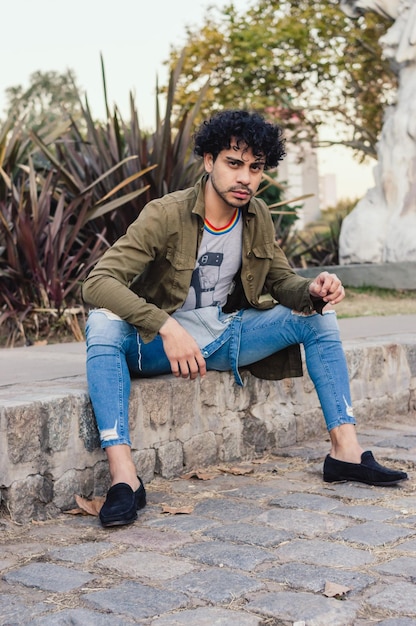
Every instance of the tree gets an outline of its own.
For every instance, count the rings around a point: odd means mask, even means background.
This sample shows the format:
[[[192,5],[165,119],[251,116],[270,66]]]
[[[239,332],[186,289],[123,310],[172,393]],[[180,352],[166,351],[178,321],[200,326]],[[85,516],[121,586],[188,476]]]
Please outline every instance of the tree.
[[[78,119],[81,113],[80,90],[77,86],[74,71],[68,70],[64,73],[49,71],[45,72],[37,71],[31,74],[29,80],[29,87],[25,88],[21,85],[8,87],[5,92],[7,102],[6,115],[11,116],[15,119],[25,118],[25,127],[36,130],[49,123],[71,117]]]
[[[393,99],[397,80],[387,61],[382,58],[378,41],[389,25],[385,19],[375,14],[367,15],[366,19],[352,20],[341,11],[338,0],[256,0],[246,12],[239,14],[232,3],[221,10],[211,9],[207,12],[202,28],[187,28],[187,39],[184,50],[185,59],[177,90],[177,102],[181,107],[195,102],[202,85],[209,80],[209,88],[200,114],[206,115],[216,109],[227,107],[249,108],[265,112],[291,129],[296,136],[316,140],[318,126],[324,123],[336,124],[348,128],[348,135],[338,141],[353,148],[362,155],[375,155],[375,146],[382,123],[383,110]],[[169,64],[175,64],[182,49],[171,48]]]

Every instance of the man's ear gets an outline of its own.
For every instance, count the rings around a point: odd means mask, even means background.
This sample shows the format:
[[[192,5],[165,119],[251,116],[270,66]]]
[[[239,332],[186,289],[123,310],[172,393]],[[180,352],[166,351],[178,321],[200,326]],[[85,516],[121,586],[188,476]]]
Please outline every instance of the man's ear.
[[[210,153],[205,153],[203,157],[204,162],[204,166],[207,173],[211,173],[212,169],[213,169],[214,159],[212,154]]]

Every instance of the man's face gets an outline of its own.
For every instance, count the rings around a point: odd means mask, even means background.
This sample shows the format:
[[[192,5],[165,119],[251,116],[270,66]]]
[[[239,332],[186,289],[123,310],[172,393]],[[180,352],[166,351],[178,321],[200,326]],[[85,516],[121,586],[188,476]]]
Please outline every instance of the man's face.
[[[257,190],[260,184],[265,164],[265,158],[263,155],[259,156],[254,155],[251,148],[243,144],[237,145],[237,143],[233,138],[230,148],[222,150],[218,155],[215,162],[211,154],[204,154],[204,160],[205,168],[209,175],[209,179],[215,192],[228,207],[238,208],[246,205]]]

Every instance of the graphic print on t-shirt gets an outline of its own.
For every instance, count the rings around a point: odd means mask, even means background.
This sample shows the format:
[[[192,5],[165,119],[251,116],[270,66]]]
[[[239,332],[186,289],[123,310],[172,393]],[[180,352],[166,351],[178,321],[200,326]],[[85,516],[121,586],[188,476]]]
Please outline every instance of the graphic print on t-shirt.
[[[223,262],[224,256],[223,252],[210,252],[207,250],[197,259],[197,265],[193,272],[190,288],[194,290],[195,296],[195,304],[194,308],[200,308],[204,306],[209,306],[213,304],[217,304],[214,299],[214,295],[215,287],[219,280],[220,274],[220,269]]]
[[[197,258],[187,298],[181,310],[189,310],[209,306],[224,304],[233,278],[241,265],[242,227],[239,208],[237,209],[230,222],[221,229],[216,229],[206,221],[204,231]]]

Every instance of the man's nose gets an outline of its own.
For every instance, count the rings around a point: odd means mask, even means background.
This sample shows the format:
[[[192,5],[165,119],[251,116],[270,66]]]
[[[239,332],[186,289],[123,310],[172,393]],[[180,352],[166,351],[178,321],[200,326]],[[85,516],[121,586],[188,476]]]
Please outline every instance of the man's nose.
[[[249,167],[245,168],[246,167],[243,167],[238,170],[238,182],[246,186],[250,185],[251,176],[251,172]]]

